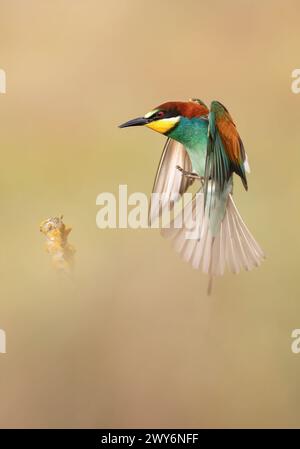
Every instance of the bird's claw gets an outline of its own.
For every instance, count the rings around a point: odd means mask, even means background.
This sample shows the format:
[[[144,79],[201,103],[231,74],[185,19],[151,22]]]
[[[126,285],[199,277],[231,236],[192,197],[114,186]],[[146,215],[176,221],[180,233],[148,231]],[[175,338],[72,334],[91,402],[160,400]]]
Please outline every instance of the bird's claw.
[[[189,178],[196,179],[202,180],[200,181],[203,182],[204,178],[199,176],[197,173],[189,172],[185,170],[181,167],[178,165],[175,167],[185,176]]]

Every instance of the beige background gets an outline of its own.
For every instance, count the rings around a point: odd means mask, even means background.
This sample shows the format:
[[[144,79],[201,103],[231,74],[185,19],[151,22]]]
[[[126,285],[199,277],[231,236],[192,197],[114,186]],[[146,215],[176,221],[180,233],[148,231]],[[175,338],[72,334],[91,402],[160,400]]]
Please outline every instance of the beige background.
[[[277,426],[292,427],[300,425],[300,355],[291,354],[291,331],[300,326],[299,249],[299,123],[300,95],[291,94],[291,71],[299,66],[299,1],[205,1],[129,0],[108,2],[100,0],[0,0],[0,66],[7,72],[7,94],[0,96],[1,163],[0,178],[1,233],[0,238],[0,327],[7,332],[7,355],[0,354],[0,427],[224,427]],[[183,263],[156,230],[100,230],[96,228],[96,196],[103,191],[116,192],[119,184],[127,183],[130,191],[150,192],[164,138],[145,129],[119,130],[116,126],[166,100],[182,100],[197,96],[208,102],[215,98],[223,102],[234,116],[249,155],[252,172],[247,195],[238,180],[235,189],[236,202],[247,224],[268,254],[262,268],[236,276],[228,274],[216,282],[212,298],[206,296],[207,278]],[[77,248],[74,280],[58,278],[53,271],[39,231],[40,220],[62,212],[73,229],[70,240]]]

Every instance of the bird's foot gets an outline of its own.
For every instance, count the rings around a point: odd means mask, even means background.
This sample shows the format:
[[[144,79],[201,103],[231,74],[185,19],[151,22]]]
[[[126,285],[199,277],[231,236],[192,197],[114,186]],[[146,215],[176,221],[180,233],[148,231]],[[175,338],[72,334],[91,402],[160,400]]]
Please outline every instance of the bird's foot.
[[[193,172],[189,172],[185,170],[181,167],[178,165],[175,167],[185,176],[192,179],[199,179],[202,183],[204,182],[204,178],[199,176],[198,174]]]

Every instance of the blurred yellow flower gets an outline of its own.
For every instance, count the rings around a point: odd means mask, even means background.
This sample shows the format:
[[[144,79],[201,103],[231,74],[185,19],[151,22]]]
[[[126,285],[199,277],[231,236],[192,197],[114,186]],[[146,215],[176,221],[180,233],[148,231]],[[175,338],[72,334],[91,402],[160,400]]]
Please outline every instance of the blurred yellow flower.
[[[58,217],[51,217],[41,222],[40,227],[40,231],[45,235],[46,239],[46,248],[47,252],[51,255],[53,264],[56,270],[66,272],[64,273],[69,273],[73,267],[74,261],[75,248],[69,244],[68,240],[68,236],[72,229],[71,227],[66,227],[62,220],[63,216]]]

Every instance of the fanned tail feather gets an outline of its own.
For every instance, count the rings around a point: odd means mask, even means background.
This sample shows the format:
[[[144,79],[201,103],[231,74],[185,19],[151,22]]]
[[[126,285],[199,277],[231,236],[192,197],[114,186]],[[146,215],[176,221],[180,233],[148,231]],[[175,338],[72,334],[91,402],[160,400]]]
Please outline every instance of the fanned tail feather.
[[[209,227],[209,218],[204,211],[204,193],[198,193],[198,203],[196,208],[196,199],[194,198],[191,203],[187,204],[184,209],[184,225],[179,228],[176,216],[171,225],[171,227],[162,229],[162,234],[165,238],[171,239],[175,249],[180,255],[183,260],[192,264],[193,268],[199,269],[211,276],[209,277],[223,275],[225,270],[226,265],[232,273],[239,273],[242,269],[249,270],[260,265],[264,257],[264,253],[252,235],[243,221],[235,205],[231,193],[228,197],[226,211],[217,235],[213,236]],[[189,233],[193,233],[193,239],[187,238]],[[198,216],[196,221],[196,211]]]

